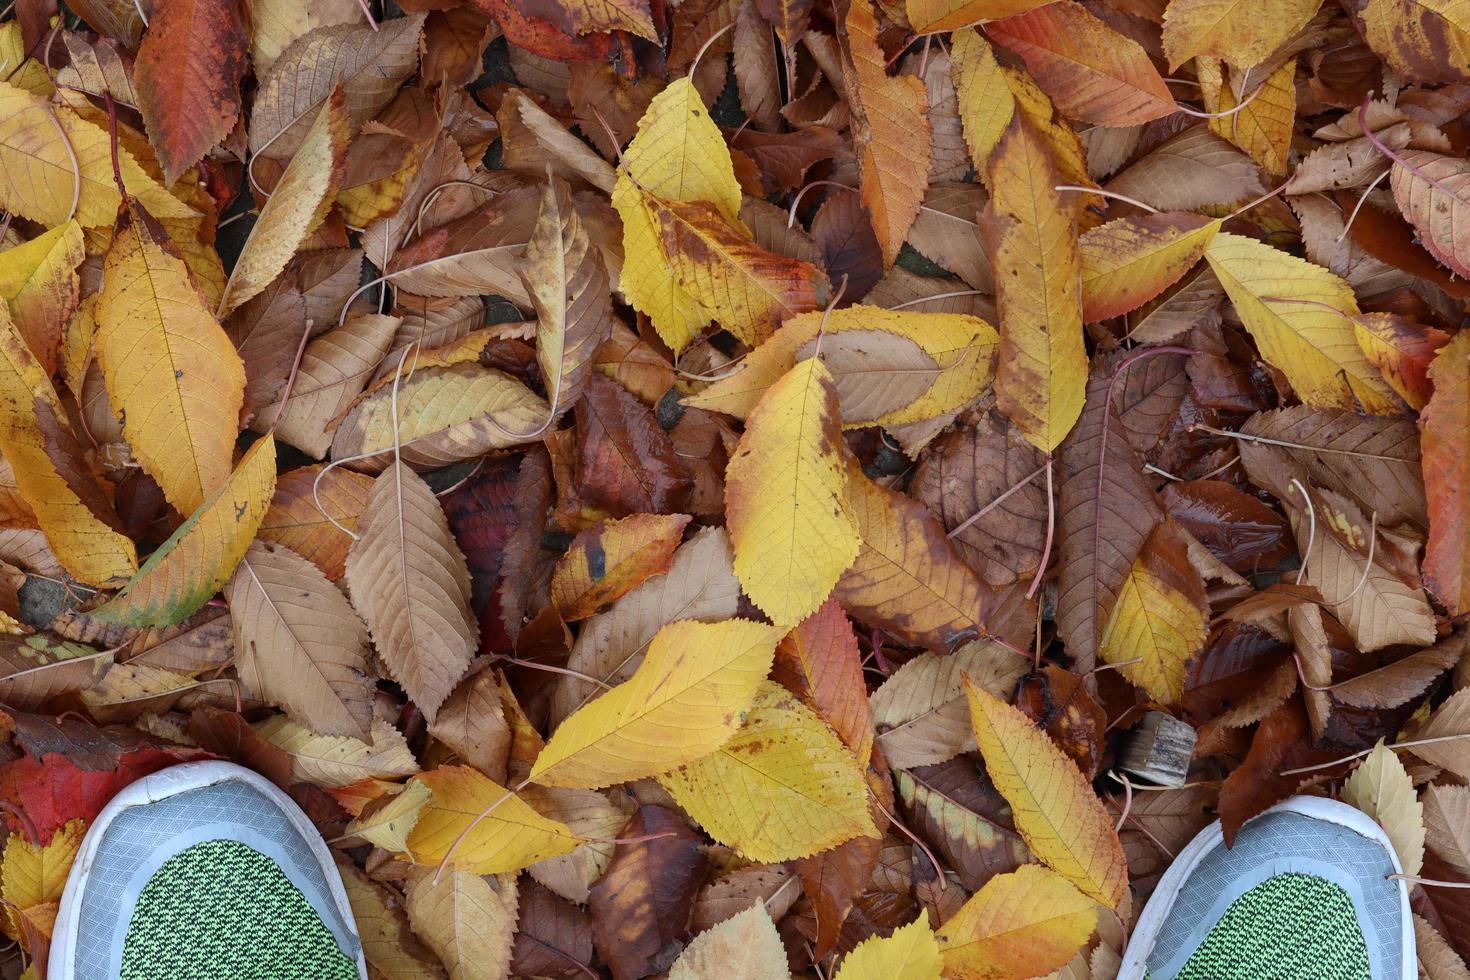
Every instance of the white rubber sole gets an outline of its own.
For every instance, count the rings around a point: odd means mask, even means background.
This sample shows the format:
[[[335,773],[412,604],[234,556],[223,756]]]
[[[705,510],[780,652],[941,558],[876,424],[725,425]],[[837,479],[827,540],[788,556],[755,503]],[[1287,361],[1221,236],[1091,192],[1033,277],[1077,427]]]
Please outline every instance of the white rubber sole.
[[[1162,877],[1133,929],[1117,980],[1142,980],[1159,933],[1184,883],[1204,857],[1224,842],[1221,824],[1217,820],[1198,833],[1181,852]],[[1277,812],[1289,812],[1339,825],[1378,843],[1386,850],[1395,871],[1401,873],[1402,869],[1391,842],[1377,822],[1355,807],[1326,798],[1297,796],[1277,804],[1256,817]],[[1401,948],[1404,952],[1401,975],[1384,980],[1417,980],[1418,975],[1413,924],[1408,901],[1408,888],[1399,882]]]
[[[315,827],[293,800],[269,781],[252,771],[229,762],[209,761],[176,765],[133,782],[111,799],[88,828],[66,882],[53,931],[47,980],[75,980],[75,963],[81,902],[103,840],[110,825],[126,810],[226,781],[242,782],[274,802],[295,830],[300,833],[320,867],[337,914],[349,925],[356,922],[331,853]],[[360,947],[356,957],[359,977],[367,980],[366,966]]]

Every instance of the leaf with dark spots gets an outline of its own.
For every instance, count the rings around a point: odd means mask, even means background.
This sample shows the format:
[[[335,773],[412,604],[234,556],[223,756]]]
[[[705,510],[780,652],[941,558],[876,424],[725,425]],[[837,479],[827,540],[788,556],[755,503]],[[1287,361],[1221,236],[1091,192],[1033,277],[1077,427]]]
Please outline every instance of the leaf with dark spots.
[[[677,457],[668,435],[660,428],[651,411],[617,383],[595,372],[590,378],[586,395],[576,408],[580,440],[577,469],[579,492],[588,505],[614,518],[639,513],[677,513],[685,507],[692,482]]]
[[[1289,524],[1281,514],[1225,482],[1214,480],[1171,482],[1163,491],[1164,506],[1171,516],[1211,551],[1214,556],[1236,571],[1245,574],[1274,567],[1296,550]]]
[[[1108,719],[1103,709],[1087,690],[1081,677],[1059,667],[1047,666],[1023,679],[1017,691],[1016,706],[1036,722],[1089,779],[1096,778],[1105,748],[1103,738],[1108,726]]]
[[[596,949],[618,980],[632,980],[669,968],[682,950],[697,893],[703,879],[707,861],[699,837],[672,811],[650,804],[641,808],[617,835],[623,839],[664,833],[664,837],[618,846],[607,869],[592,887],[589,903]]]

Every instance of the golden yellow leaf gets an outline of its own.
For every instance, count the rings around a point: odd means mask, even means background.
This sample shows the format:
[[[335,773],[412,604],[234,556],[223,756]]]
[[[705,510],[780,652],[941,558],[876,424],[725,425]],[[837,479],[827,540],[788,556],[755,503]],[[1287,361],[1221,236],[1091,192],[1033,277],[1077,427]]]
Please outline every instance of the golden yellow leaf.
[[[964,314],[888,310],[859,304],[826,313],[813,312],[790,318],[772,338],[749,354],[736,373],[685,399],[688,405],[746,418],[771,386],[797,364],[798,354],[814,347],[819,332],[828,338],[850,332],[882,331],[914,343],[938,365],[939,372],[926,392],[915,401],[869,420],[843,424],[847,427],[894,426],[940,417],[965,406],[982,394],[993,373],[999,335],[984,319]]]
[[[38,96],[50,97],[56,90],[49,70],[36,59],[27,55],[20,20],[12,19],[0,25],[0,63],[4,63],[8,83]]]
[[[423,808],[410,834],[406,854],[414,863],[438,865],[449,854],[449,867],[482,875],[517,871],[538,861],[570,852],[583,841],[562,823],[541,816],[524,799],[468,766],[445,766],[419,775],[415,781],[427,784],[434,796]],[[463,833],[463,841],[453,847]]]
[[[340,84],[325,102],[258,217],[225,286],[217,314],[221,318],[263,290],[282,271],[303,241],[321,224],[333,202],[344,175],[350,125]]]
[[[1005,131],[1015,111],[1015,100],[988,41],[977,30],[967,29],[954,32],[951,41],[951,70],[964,137],[973,164],[979,172],[986,173],[989,156]]]
[[[1268,174],[1279,177],[1285,174],[1296,117],[1296,58],[1287,59],[1244,97],[1250,101],[1242,107],[1229,84],[1224,84],[1218,66],[1212,72],[1205,68],[1208,59],[1197,59],[1206,107],[1212,112],[1230,112],[1230,115],[1208,120],[1211,129],[1249,154]]]
[[[0,894],[6,902],[6,933],[20,940],[24,946],[29,947],[28,930],[21,926],[24,919],[40,936],[49,937],[68,874],[79,850],[86,826],[85,820],[71,820],[56,831],[45,846],[34,844],[26,835],[14,833],[9,836],[0,865]]]
[[[644,201],[656,219],[664,252],[676,281],[714,320],[752,346],[763,343],[786,318],[815,309],[827,293],[821,272],[812,264],[766,250],[724,220],[717,209],[709,203],[648,198]]]
[[[176,624],[198,609],[228,581],[255,536],[273,495],[276,469],[276,451],[273,437],[267,436],[256,442],[243,456],[237,469],[153,554],[119,595],[89,614],[97,618],[127,626],[164,626]]]
[[[741,193],[726,144],[689,78],[677,79],[654,98],[639,123],[638,132],[623,155],[611,199],[622,220],[625,262],[619,287],[632,305],[649,316],[659,335],[676,354],[686,348],[710,321],[700,303],[675,281],[661,245],[657,223],[648,206],[647,193],[668,200],[711,203],[725,219],[738,227]]]
[[[1219,58],[1243,69],[1259,64],[1272,54],[1309,21],[1323,0],[1282,0],[1264,5],[1245,0],[1172,0],[1164,10],[1163,45],[1172,72],[1192,58],[1203,55]]]
[[[336,859],[355,925],[362,942],[364,957],[374,975],[385,980],[443,980],[443,969],[438,960],[411,931],[399,895],[376,883],[346,856],[338,855]]]
[[[787,980],[790,976],[786,951],[764,902],[757,903],[697,935],[679,956],[668,973],[668,980]]]
[[[1003,18],[1019,14],[1048,2],[1048,0],[906,0],[905,8],[914,31],[920,33],[940,33],[973,26],[987,20]]]
[[[1222,222],[1183,212],[1167,212],[1159,214],[1122,217],[1085,232],[1080,238],[1078,246],[1081,269],[1084,320],[1089,323],[1121,315],[1139,307],[1177,281],[1197,263]]]
[[[359,837],[387,851],[404,853],[408,848],[408,839],[424,807],[433,796],[432,790],[422,780],[412,780],[401,791],[390,797],[380,806],[359,816],[349,824],[344,832],[346,836]]]
[[[440,877],[432,868],[420,868],[410,871],[404,902],[413,929],[443,961],[451,980],[504,980],[509,975],[518,911],[518,890],[514,874],[491,876],[453,870]]]
[[[860,943],[845,956],[833,980],[938,980],[942,967],[941,951],[926,916],[922,913],[915,921],[897,929],[888,937],[874,935]]]
[[[87,121],[68,108],[52,108],[46,100],[0,80],[0,206],[52,229],[74,217],[83,227],[96,228],[112,224],[122,201],[113,176],[111,140],[106,129]],[[118,147],[120,169],[127,192],[153,215],[162,218],[184,218],[194,214],[193,210],[168,192],[158,181],[149,176],[126,147]]]
[[[245,385],[243,362],[204,300],[173,243],[150,214],[135,204],[120,215],[106,258],[102,289],[94,312],[99,329],[93,341],[112,406],[122,416],[124,435],[143,469],[157,481],[168,501],[182,513],[191,513],[229,478]]]
[[[1343,408],[1393,416],[1400,412],[1397,398],[1359,348],[1350,315],[1359,312],[1351,285],[1329,271],[1256,240],[1222,232],[1212,239],[1204,254],[1265,360],[1283,372],[1304,403],[1320,408]]]
[[[283,715],[276,715],[256,725],[255,730],[262,738],[286,752],[292,763],[293,776],[298,780],[327,788],[345,787],[365,779],[401,780],[418,772],[419,767],[403,736],[396,728],[380,719],[373,719],[371,743],[348,736],[321,736]]]
[[[1088,170],[1086,156],[1080,137],[1031,76],[1021,69],[1003,65],[1001,69],[1014,100],[1016,116],[1025,120],[1049,151],[1064,183],[1076,186],[1095,187]],[[1074,199],[1072,205],[1077,212],[1080,228],[1089,228],[1101,223],[1101,219],[1087,208],[1089,204],[1103,204],[1099,196],[1082,196]],[[979,174],[982,180],[989,180],[989,166]]]
[[[1342,799],[1374,819],[1385,830],[1405,874],[1416,875],[1422,870],[1426,832],[1423,806],[1417,796],[1413,782],[1397,754],[1380,739],[1372,751],[1349,777],[1343,786]]]
[[[1122,674],[1160,703],[1177,704],[1183,693],[1187,662],[1204,646],[1208,614],[1204,583],[1188,556],[1187,543],[1176,525],[1166,522],[1154,528],[1122,585],[1099,642],[1098,655],[1107,662],[1118,666]]]
[[[44,369],[11,323],[6,309],[0,309],[0,448],[11,471],[20,498],[27,504],[40,528],[65,569],[84,582],[100,586],[132,575],[138,566],[134,544],[122,531],[109,501],[84,462],[81,449],[67,423],[64,409]]]
[[[977,740],[989,776],[1012,809],[1016,827],[1037,857],[1088,896],[1114,909],[1128,888],[1126,862],[1112,819],[1074,762],[1027,716],[966,678],[965,683]]]
[[[80,285],[77,270],[85,257],[83,230],[75,221],[70,221],[0,254],[0,294],[7,302],[14,321],[22,336],[50,375],[56,373],[60,344],[64,330],[78,305]]]
[[[530,779],[543,785],[594,788],[663,773],[711,753],[733,735],[773,662],[775,645],[785,630],[745,620],[735,619],[710,624],[683,620],[664,626],[654,637],[642,663],[629,680],[587,703],[561,723],[537,758]]]
[[[830,373],[817,357],[799,363],[768,389],[749,416],[738,447],[726,470],[727,525],[735,553],[735,573],[746,593],[776,624],[791,627],[819,607],[857,555],[861,544],[855,518],[847,496],[848,473],[842,457],[843,448],[836,394]]]
[[[839,39],[843,46],[843,70],[860,177],[860,194],[883,253],[885,267],[893,265],[923,201],[928,185],[933,134],[928,115],[928,100],[923,80],[912,76],[888,76],[884,53],[878,43],[878,25],[870,0],[851,0]]]
[[[661,783],[710,836],[754,861],[773,863],[807,857],[859,836],[879,836],[869,814],[863,768],[832,731],[817,715],[778,684],[764,681],[748,711],[744,723],[720,749],[659,778]]]
[[[1066,965],[1089,938],[1097,924],[1097,905],[1059,874],[1044,867],[1029,864],[989,879],[940,929],[938,936],[945,977],[954,980],[1023,980],[1048,974]]]
[[[1075,209],[1054,188],[1062,182],[1046,148],[1024,120],[1015,120],[990,157],[990,183],[993,195],[986,213],[986,231],[995,266],[1001,339],[996,385],[997,403],[1026,439],[1045,453],[1054,450],[1071,429],[1082,411],[1088,367],[1082,328],[1082,295]]]

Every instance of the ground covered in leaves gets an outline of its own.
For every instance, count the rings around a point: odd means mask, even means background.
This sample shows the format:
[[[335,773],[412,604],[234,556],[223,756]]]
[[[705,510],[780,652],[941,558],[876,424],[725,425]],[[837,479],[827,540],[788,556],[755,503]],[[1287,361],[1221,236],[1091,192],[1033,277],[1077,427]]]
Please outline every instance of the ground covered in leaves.
[[[880,0],[290,0],[14,0],[0,26],[0,728],[0,804],[11,831],[0,864],[6,975],[42,978],[56,901],[87,820],[128,781],[185,759],[232,758],[290,791],[335,850],[375,977],[911,980],[1115,976],[1130,926],[1172,855],[1217,815],[1227,831],[1298,791],[1344,798],[1382,822],[1410,874],[1423,977],[1470,979],[1470,875],[1470,332],[1462,330],[1470,264],[1470,17],[1462,5],[1398,0]],[[1184,787],[1148,788],[1119,761],[1157,710],[1198,732]]]

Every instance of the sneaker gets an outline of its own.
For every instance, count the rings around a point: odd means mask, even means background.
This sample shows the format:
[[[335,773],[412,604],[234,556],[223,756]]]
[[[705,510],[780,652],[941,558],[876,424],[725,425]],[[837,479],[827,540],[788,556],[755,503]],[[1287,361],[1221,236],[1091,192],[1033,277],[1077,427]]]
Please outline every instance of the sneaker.
[[[172,767],[132,783],[108,803],[89,828],[66,883],[55,925],[47,970],[51,980],[366,980],[366,967],[347,897],[330,853],[313,824],[288,796],[257,774],[228,762],[199,762]]]
[[[1407,885],[1388,876],[1402,870],[1390,842],[1376,822],[1351,806],[1325,798],[1297,797],[1278,804],[1245,824],[1231,848],[1226,848],[1218,821],[1199,833],[1164,874],[1134,928],[1118,978],[1122,980],[1415,980],[1417,967]]]

